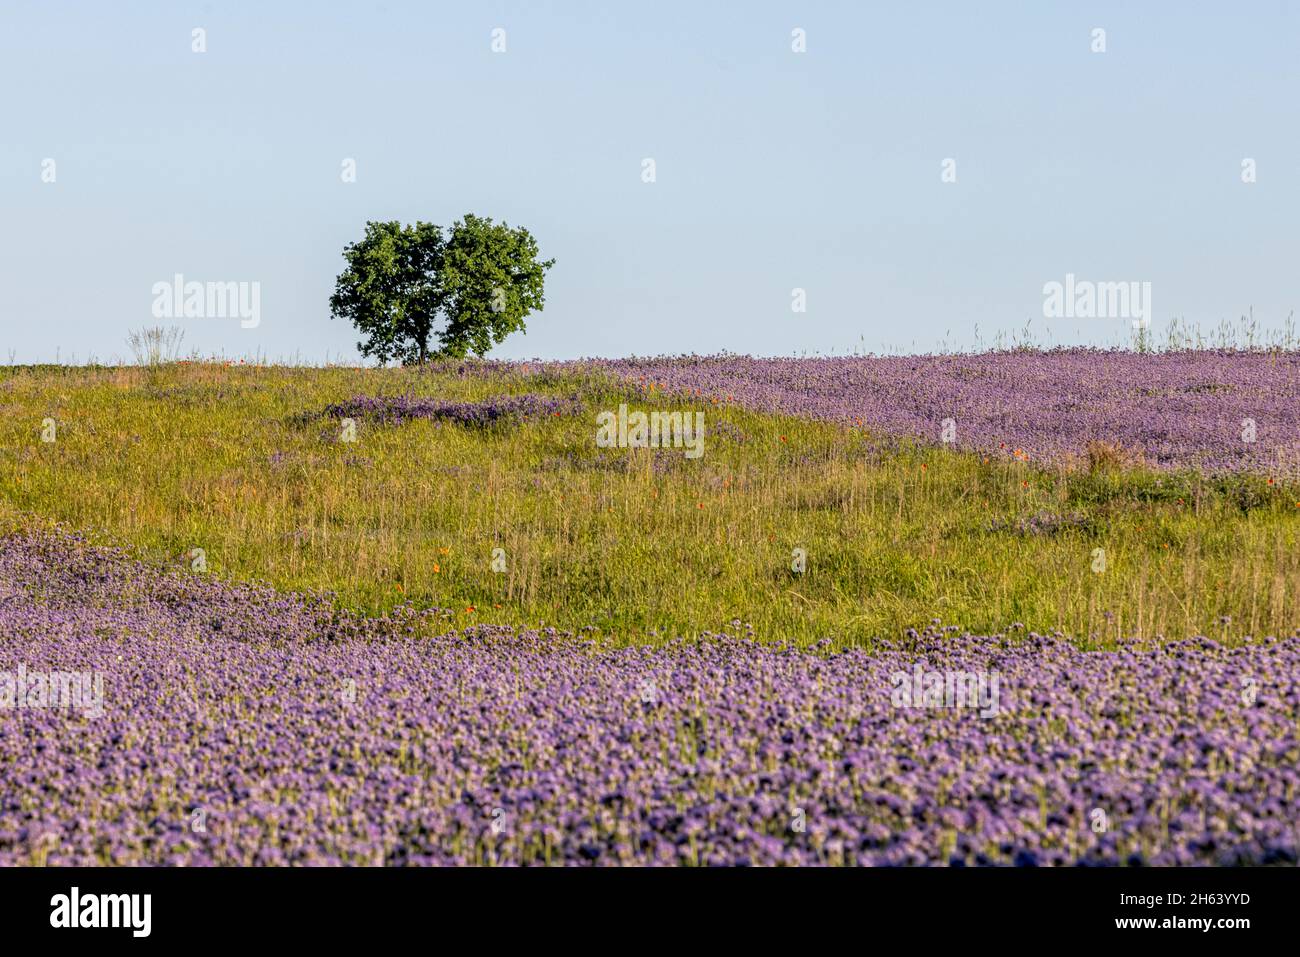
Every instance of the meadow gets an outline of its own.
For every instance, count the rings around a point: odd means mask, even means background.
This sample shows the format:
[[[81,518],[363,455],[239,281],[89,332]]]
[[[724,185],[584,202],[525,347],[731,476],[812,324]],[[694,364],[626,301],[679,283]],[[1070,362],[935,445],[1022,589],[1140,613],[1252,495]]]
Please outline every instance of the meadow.
[[[402,609],[382,618],[351,615],[323,601],[149,565],[67,534],[38,532],[0,538],[0,662],[28,662],[26,707],[0,709],[0,865],[623,865],[859,865],[1282,864],[1300,861],[1295,805],[1300,796],[1300,638],[1229,647],[1208,638],[1087,653],[1058,637],[1028,634],[976,636],[932,626],[874,651],[795,650],[734,635],[614,649],[557,628],[454,627],[439,612]],[[991,676],[997,681],[981,704],[899,693],[900,677],[917,672]],[[88,707],[53,703],[54,675],[83,673],[101,677],[105,693]],[[13,688],[0,673],[0,704]]]
[[[1299,493],[1284,436],[1295,434],[1295,359],[1262,353],[1196,353],[1194,375],[1176,357],[1084,354],[984,357],[991,382],[1024,384],[987,409],[989,389],[963,360],[806,360],[749,368],[738,358],[610,363],[441,364],[428,370],[264,367],[207,362],[109,368],[0,369],[0,517],[8,528],[57,521],[164,567],[196,568],[227,580],[261,580],[286,590],[327,590],[345,608],[379,614],[405,603],[453,610],[460,621],[582,629],[615,643],[649,643],[737,627],[764,640],[866,647],[938,618],[978,633],[1002,632],[1015,623],[1069,635],[1083,647],[1111,647],[1122,638],[1289,634],[1297,625]],[[691,460],[680,449],[597,448],[595,416],[621,403],[640,410],[703,411],[706,454]],[[349,442],[342,421],[354,398],[467,404],[461,415],[387,417],[357,406]],[[543,416],[485,413],[504,397],[556,403]],[[1259,420],[1257,442],[1237,438],[1246,412]],[[970,401],[943,404],[955,384],[969,387]],[[1156,387],[1162,374],[1184,388],[1174,399]],[[957,440],[941,442],[943,420],[953,416]],[[53,441],[41,441],[44,421],[53,421]]]
[[[9,367],[0,379],[0,864],[736,865],[1271,864],[1300,862],[1300,635],[1296,628],[1298,355],[1271,350],[1137,354],[1072,351],[936,357],[773,360],[721,357],[546,363],[439,363],[425,369],[303,368],[192,360],[135,367]],[[704,415],[704,454],[597,442],[597,418],[618,408]]]

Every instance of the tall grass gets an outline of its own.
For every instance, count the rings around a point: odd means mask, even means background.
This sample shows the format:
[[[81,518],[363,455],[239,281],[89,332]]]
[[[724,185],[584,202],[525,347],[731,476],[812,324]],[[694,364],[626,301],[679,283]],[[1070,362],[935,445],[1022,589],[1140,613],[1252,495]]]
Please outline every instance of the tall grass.
[[[0,368],[0,523],[62,522],[189,571],[193,549],[204,549],[208,574],[269,581],[286,589],[332,589],[346,606],[377,610],[405,601],[455,610],[457,619],[586,628],[617,641],[645,642],[751,625],[757,637],[804,644],[828,637],[866,645],[937,618],[975,630],[1058,629],[1090,647],[1133,637],[1208,635],[1244,634],[1289,633],[1300,621],[1294,589],[1300,577],[1296,530],[1300,493],[1255,476],[1227,479],[1155,474],[1097,451],[1072,466],[1055,468],[899,443],[855,429],[749,412],[696,397],[637,392],[597,374],[510,366],[481,375],[450,364],[431,371],[264,367],[184,363],[130,368]],[[326,405],[359,394],[406,393],[473,400],[505,392],[578,393],[588,410],[580,416],[480,429],[422,421],[382,426],[360,421],[355,443],[342,442],[339,421],[317,415]],[[705,456],[688,461],[680,450],[598,449],[594,415],[622,401],[643,409],[704,410]],[[56,441],[40,440],[45,418],[56,421]],[[795,548],[807,551],[806,572],[792,570]],[[506,571],[493,571],[495,548],[504,549]]]

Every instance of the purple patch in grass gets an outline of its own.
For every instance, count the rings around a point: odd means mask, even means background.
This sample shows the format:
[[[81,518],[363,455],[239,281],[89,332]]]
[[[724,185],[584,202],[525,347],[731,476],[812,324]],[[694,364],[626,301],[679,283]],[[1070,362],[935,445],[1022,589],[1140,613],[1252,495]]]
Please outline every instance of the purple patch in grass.
[[[1114,863],[1189,864],[1294,862],[1300,805],[1300,639],[1265,640],[1234,648],[1202,639],[1085,653],[1057,635],[974,636],[933,625],[879,651],[794,650],[720,633],[658,647],[605,648],[558,631],[448,625],[445,612],[402,609],[380,619],[340,612],[328,601],[153,567],[64,534],[36,533],[0,538],[0,672],[69,670],[103,675],[104,707],[95,714],[45,707],[0,707],[0,865],[175,864],[783,864]],[[996,676],[1000,699],[988,717],[968,706],[900,706],[892,695],[899,674]]]

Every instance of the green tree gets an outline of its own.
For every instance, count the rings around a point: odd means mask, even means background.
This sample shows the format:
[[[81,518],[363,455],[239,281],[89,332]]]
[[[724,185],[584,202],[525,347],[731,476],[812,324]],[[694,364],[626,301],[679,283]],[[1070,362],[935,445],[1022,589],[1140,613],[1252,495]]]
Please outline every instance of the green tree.
[[[348,319],[367,337],[357,344],[362,354],[384,362],[423,363],[431,354],[459,358],[471,353],[482,356],[512,332],[525,330],[525,316],[544,307],[544,275],[555,260],[540,261],[537,242],[527,230],[468,213],[445,232],[436,225],[420,222],[408,227],[396,222],[367,222],[364,238],[343,250],[347,266],[338,279],[330,303],[332,317]]]

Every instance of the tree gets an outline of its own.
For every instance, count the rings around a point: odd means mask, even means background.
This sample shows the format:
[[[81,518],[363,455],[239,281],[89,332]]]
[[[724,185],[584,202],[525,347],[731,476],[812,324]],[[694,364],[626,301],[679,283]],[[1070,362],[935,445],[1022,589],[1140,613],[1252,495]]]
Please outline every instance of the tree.
[[[544,307],[544,275],[555,260],[540,261],[537,242],[527,230],[468,213],[446,231],[429,223],[367,222],[365,236],[343,250],[347,266],[338,279],[330,303],[332,317],[349,319],[367,338],[357,343],[361,353],[383,362],[424,363],[430,355],[462,358],[471,352],[481,357],[512,332],[525,330],[525,316]]]

